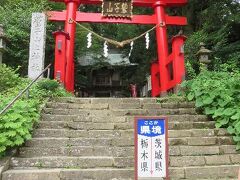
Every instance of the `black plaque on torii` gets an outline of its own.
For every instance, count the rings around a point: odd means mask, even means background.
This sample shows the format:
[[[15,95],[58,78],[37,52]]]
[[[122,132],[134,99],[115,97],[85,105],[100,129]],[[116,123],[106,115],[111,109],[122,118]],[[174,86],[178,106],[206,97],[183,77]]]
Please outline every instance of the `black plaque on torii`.
[[[132,0],[103,0],[102,7],[102,15],[105,17],[127,18],[131,18],[132,16],[132,11],[133,7],[132,4]]]

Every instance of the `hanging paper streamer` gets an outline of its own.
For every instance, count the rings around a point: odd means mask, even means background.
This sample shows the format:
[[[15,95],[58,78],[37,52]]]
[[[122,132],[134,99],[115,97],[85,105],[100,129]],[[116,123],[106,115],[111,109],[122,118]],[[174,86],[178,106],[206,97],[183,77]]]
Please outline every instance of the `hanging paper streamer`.
[[[130,51],[128,56],[130,57],[133,49],[133,47],[134,44],[133,40],[130,44],[130,48],[131,46]]]
[[[90,48],[92,45],[92,33],[88,33],[87,38],[87,48]]]
[[[104,57],[108,57],[108,48],[107,41],[105,41],[104,44]]]
[[[149,33],[146,33],[145,37],[146,41],[146,49],[149,49],[149,41],[150,43],[149,37]]]

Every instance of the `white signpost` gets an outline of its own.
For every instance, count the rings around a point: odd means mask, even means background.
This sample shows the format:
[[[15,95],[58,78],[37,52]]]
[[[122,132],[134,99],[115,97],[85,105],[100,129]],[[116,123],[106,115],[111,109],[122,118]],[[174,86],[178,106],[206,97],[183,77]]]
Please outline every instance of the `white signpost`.
[[[41,73],[44,68],[45,51],[46,33],[46,26],[47,18],[45,14],[43,13],[33,13],[32,16],[31,30],[30,47],[29,60],[28,73],[28,77],[32,79],[34,79]]]
[[[168,140],[167,142],[168,134],[167,122],[166,118],[150,117],[136,117],[135,120],[135,180],[154,179],[164,179],[162,178],[168,179]]]

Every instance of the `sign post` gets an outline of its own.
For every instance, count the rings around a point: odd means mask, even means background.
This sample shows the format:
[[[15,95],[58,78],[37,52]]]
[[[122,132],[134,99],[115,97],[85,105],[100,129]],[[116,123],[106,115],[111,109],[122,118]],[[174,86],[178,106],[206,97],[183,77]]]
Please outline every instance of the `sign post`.
[[[161,179],[168,179],[168,128],[167,119],[162,117],[136,117],[135,120],[135,180],[156,179],[160,180]]]
[[[44,13],[34,13],[32,14],[31,31],[30,44],[29,59],[28,72],[28,76],[30,79],[34,79],[42,72],[44,68],[45,52],[46,33],[46,29],[47,17]]]

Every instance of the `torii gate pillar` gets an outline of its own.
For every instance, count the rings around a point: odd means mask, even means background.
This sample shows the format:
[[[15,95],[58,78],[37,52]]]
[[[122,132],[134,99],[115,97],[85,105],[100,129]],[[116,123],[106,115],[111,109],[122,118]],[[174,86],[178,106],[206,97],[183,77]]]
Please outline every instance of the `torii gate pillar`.
[[[167,93],[168,72],[167,68],[168,50],[167,33],[167,29],[165,9],[165,3],[161,1],[159,1],[154,4],[154,10],[156,15],[157,23],[160,25],[156,27],[156,32],[157,46],[158,62],[159,60],[158,66],[159,64],[160,80],[160,88],[161,96],[165,96]]]
[[[70,92],[74,92],[74,47],[75,41],[76,23],[73,22],[76,21],[76,14],[78,7],[80,3],[80,0],[65,0],[66,8],[67,9],[66,13],[65,28],[65,32],[69,34],[69,38],[66,43],[66,69],[65,86],[66,90]]]

